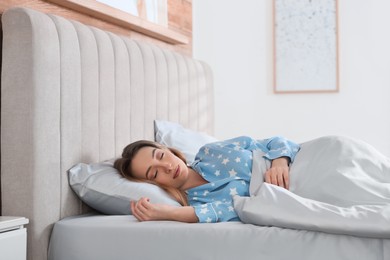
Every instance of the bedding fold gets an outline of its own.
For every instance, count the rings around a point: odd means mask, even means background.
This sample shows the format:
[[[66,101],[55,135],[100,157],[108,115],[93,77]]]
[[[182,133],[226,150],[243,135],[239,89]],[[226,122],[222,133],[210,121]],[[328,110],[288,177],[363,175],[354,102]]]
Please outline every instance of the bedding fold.
[[[366,143],[343,137],[330,136],[316,139],[307,143],[303,143],[295,161],[290,168],[290,190],[263,182],[265,172],[269,167],[269,162],[262,157],[262,153],[256,151],[253,155],[254,160],[250,188],[251,197],[243,197],[235,196],[234,201],[234,206],[242,222],[265,226],[273,226],[296,229],[374,238],[390,239],[390,164],[388,159]]]

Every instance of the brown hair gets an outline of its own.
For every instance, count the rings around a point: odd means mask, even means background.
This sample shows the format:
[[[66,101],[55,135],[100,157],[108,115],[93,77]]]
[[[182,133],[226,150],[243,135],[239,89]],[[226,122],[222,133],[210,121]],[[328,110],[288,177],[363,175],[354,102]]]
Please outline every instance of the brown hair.
[[[188,205],[187,196],[185,192],[178,189],[161,185],[151,181],[138,179],[133,176],[131,170],[131,166],[132,160],[141,148],[146,147],[152,147],[160,149],[166,148],[170,150],[173,154],[179,158],[186,164],[185,158],[181,152],[176,149],[172,148],[168,148],[164,146],[155,142],[146,140],[139,140],[128,145],[124,148],[122,154],[122,158],[117,159],[114,163],[114,166],[119,172],[122,176],[129,180],[138,182],[142,181],[151,183],[159,186],[163,189],[181,204],[181,205],[186,206]]]

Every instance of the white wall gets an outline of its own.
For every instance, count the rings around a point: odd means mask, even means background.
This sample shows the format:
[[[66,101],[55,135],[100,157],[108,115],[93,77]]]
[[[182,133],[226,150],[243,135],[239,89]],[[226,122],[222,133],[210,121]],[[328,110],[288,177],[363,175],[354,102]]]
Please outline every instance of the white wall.
[[[215,136],[222,139],[242,135],[249,135],[256,138],[264,138],[276,135],[282,135],[298,142],[302,142],[319,136],[333,134],[347,135],[367,141],[388,156],[390,156],[390,74],[390,14],[390,1],[386,0],[367,1],[363,0],[339,0],[339,42],[340,92],[331,94],[274,94],[272,88],[272,0],[193,0],[193,53],[195,58],[203,60],[210,64],[214,72],[216,107]]]

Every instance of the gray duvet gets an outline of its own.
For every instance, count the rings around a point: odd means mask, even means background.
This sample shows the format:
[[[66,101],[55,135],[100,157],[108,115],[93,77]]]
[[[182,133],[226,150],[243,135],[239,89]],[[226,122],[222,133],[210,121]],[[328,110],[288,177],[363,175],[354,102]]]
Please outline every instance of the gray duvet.
[[[235,209],[243,222],[264,226],[272,226],[302,230],[306,230],[373,238],[390,238],[390,160],[366,143],[349,138],[336,136],[329,136],[316,139],[302,144],[301,149],[290,168],[290,190],[263,182],[263,174],[269,166],[269,162],[262,158],[261,152],[254,152],[254,159],[252,177],[250,188],[251,197],[234,197],[234,203]]]

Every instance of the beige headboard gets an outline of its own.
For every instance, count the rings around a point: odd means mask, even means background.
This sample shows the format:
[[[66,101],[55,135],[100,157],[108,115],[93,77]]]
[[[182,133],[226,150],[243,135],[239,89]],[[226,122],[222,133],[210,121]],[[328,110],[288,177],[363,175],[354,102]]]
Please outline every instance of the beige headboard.
[[[205,63],[148,44],[128,39],[59,17],[23,8],[11,8],[2,15],[3,43],[1,85],[1,182],[2,214],[29,217],[28,234],[28,259],[47,259],[47,248],[53,223],[65,217],[85,212],[85,208],[68,186],[67,170],[76,163],[100,161],[118,156],[125,145],[132,141],[140,139],[154,139],[153,119],[163,119],[179,122],[188,128],[213,133],[213,91],[211,70]]]

